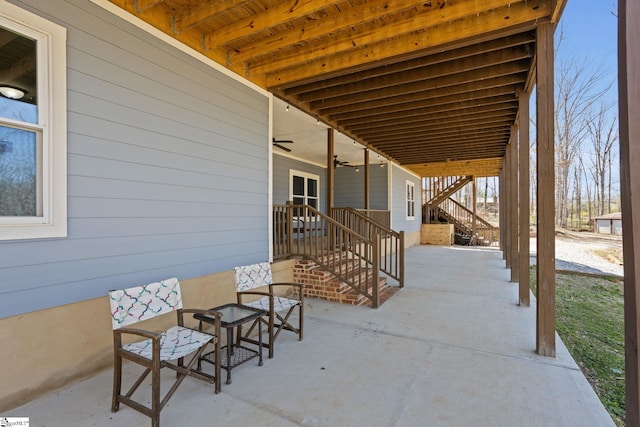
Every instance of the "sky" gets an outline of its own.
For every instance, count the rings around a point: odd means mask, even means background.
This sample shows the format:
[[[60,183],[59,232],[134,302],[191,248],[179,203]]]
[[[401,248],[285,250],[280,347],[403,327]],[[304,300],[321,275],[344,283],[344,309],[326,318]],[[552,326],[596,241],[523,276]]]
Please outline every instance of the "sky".
[[[556,54],[556,64],[567,57],[574,56],[579,60],[586,58],[593,67],[602,66],[606,77],[607,82],[615,81],[608,95],[609,99],[613,101],[617,99],[617,16],[618,0],[568,0],[562,16],[560,26],[556,31],[556,38],[563,30],[563,41]]]

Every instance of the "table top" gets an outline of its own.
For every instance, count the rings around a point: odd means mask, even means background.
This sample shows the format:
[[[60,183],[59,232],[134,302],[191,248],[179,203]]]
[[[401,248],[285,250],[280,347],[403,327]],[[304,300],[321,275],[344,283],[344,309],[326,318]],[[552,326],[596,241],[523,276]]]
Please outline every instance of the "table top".
[[[264,310],[243,305],[235,303],[231,303],[220,306],[211,308],[211,310],[221,313],[221,320],[220,322],[221,326],[226,328],[236,326],[245,322],[268,314],[268,312]],[[215,319],[206,315],[200,314],[195,314],[193,318],[206,322],[213,323]]]

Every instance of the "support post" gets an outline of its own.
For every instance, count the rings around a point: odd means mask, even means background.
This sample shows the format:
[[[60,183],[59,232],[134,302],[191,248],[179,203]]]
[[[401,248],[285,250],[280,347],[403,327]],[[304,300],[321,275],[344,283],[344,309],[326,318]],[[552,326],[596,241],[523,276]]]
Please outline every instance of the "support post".
[[[364,151],[364,209],[370,209],[370,180],[369,157],[369,149],[365,148]]]
[[[637,166],[640,159],[640,60],[637,53],[640,48],[640,28],[637,24],[640,19],[640,3],[635,0],[619,0],[618,29],[619,89],[620,158],[621,176],[621,190],[623,229],[624,281],[625,364],[626,408],[626,426],[640,426],[640,363],[638,349],[640,338],[639,295],[637,281],[640,276],[640,242],[635,236],[635,232],[640,230],[640,171]]]
[[[472,238],[475,239],[475,244],[478,245],[477,232],[477,188],[475,175],[472,179],[472,199],[473,197],[472,204]]]
[[[333,162],[334,157],[334,132],[333,128],[327,128],[327,162],[326,195],[326,211],[328,216],[332,217],[332,210],[334,207],[334,198],[335,190],[334,186],[335,178],[335,174]]]
[[[530,141],[529,134],[529,95],[525,90],[518,93],[519,107],[519,123],[518,127],[519,135],[518,141],[519,177],[519,273],[519,305],[529,307],[530,305],[530,279],[529,275],[530,263],[530,234],[529,229],[530,219],[529,210],[530,212],[529,189],[530,185],[529,178],[530,161],[529,156],[529,145]]]
[[[510,149],[511,149],[509,177],[508,184],[510,188],[510,204],[508,209],[510,216],[510,245],[511,273],[510,282],[517,282],[519,278],[519,250],[518,207],[519,203],[518,184],[518,129],[516,125],[511,125],[511,138]]]
[[[511,204],[511,187],[509,184],[511,165],[511,156],[512,150],[510,149],[512,142],[510,139],[509,144],[506,148],[505,159],[505,164],[503,176],[504,202],[504,255],[506,262],[506,268],[511,268],[511,216],[509,211],[509,207]]]
[[[506,166],[506,156],[499,174],[498,184],[499,188],[498,190],[499,204],[499,243],[500,249],[502,253],[503,260],[506,260],[505,240],[505,223],[504,218],[506,215],[504,203],[505,198],[504,181],[504,173]]]
[[[555,229],[554,170],[555,164],[554,151],[554,24],[545,22],[537,27],[537,42],[536,46],[537,68],[536,72],[537,132],[537,284],[536,350],[539,355],[554,357],[556,353],[555,342]]]

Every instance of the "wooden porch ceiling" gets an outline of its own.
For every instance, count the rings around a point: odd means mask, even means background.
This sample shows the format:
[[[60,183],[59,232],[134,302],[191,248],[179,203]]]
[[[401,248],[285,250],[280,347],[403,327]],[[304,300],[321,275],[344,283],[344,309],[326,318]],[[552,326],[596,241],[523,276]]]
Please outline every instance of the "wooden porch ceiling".
[[[531,90],[535,61],[536,25],[545,22],[558,22],[566,0],[306,0],[110,0],[115,4],[212,59],[369,148],[424,176],[462,173],[483,176],[498,175],[512,126],[517,116],[517,92]]]

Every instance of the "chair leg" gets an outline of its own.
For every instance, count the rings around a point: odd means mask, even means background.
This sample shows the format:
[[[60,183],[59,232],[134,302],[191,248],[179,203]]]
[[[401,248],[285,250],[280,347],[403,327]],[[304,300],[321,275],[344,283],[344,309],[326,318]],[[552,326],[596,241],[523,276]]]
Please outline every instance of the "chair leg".
[[[302,341],[303,339],[303,327],[304,311],[304,307],[302,302],[299,306],[299,341]]]
[[[152,427],[159,427],[159,420],[161,408],[160,399],[160,360],[154,359],[152,363],[152,388],[151,409],[151,413]]]
[[[114,353],[114,374],[113,389],[112,404],[111,411],[116,413],[119,409],[119,403],[120,405],[119,396],[121,395],[122,373],[122,359],[116,350]]]
[[[275,315],[272,311],[269,315],[268,331],[269,341],[269,352],[268,356],[269,358],[273,358],[274,354],[274,346],[275,348],[274,341],[275,338],[274,333],[274,319]]]

